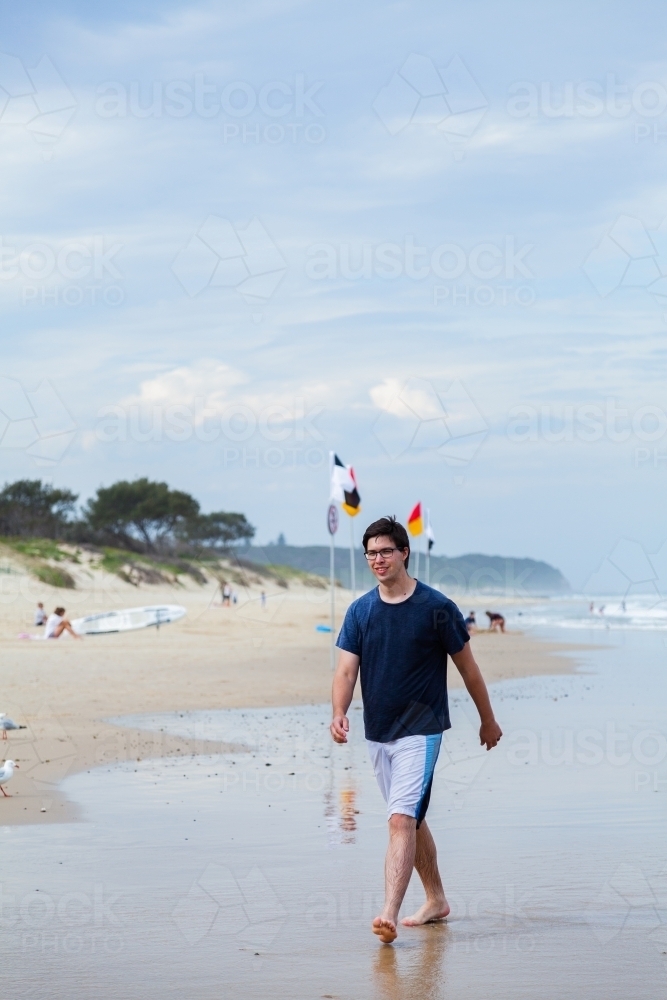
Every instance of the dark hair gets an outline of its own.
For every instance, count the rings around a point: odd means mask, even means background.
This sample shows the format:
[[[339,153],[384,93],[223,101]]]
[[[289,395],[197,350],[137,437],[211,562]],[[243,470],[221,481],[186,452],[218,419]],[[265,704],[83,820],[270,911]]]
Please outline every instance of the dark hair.
[[[65,608],[61,607],[56,607],[54,613],[55,614],[60,616],[65,614]]]
[[[367,551],[368,541],[379,536],[386,536],[391,538],[397,548],[401,550],[408,548],[408,554],[404,561],[404,566],[407,572],[409,562],[410,552],[409,536],[404,526],[397,520],[395,516],[388,516],[379,519],[368,526],[363,536],[362,542],[364,551]]]

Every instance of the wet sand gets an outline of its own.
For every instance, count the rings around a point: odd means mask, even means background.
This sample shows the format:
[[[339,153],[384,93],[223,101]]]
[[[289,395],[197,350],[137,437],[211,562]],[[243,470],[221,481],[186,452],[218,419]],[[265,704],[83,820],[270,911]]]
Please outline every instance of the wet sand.
[[[335,748],[327,735],[327,705],[146,714],[114,720],[115,724],[187,740],[233,742],[234,752],[119,763],[66,777],[63,790],[78,805],[83,823],[3,828],[3,980],[9,993],[20,993],[29,966],[31,997],[85,999],[125,996],[157,1000],[189,994],[208,1000],[220,997],[359,1000],[422,998],[593,1000],[654,1000],[663,990],[667,947],[667,855],[664,845],[664,798],[667,780],[664,740],[664,646],[662,635],[606,636],[607,648],[580,653],[584,672],[510,680],[494,685],[494,703],[506,734],[499,748],[488,754],[476,743],[476,721],[465,692],[452,692],[452,729],[444,736],[429,816],[453,913],[445,925],[401,930],[396,946],[380,946],[368,927],[381,902],[387,815],[368,763],[358,704],[352,708],[352,743]],[[415,878],[402,912],[411,912],[420,900]]]
[[[263,609],[257,588],[242,591],[237,606],[221,608],[215,586],[189,583],[182,587],[134,587],[114,577],[90,574],[90,586],[73,592],[51,591],[29,578],[11,578],[14,589],[0,606],[0,709],[29,728],[11,734],[2,751],[20,765],[8,788],[11,798],[0,801],[2,824],[69,821],[78,817],[77,806],[64,795],[59,784],[66,775],[119,761],[139,761],[153,757],[219,752],[223,745],[113,727],[106,721],[109,717],[137,713],[324,703],[330,698],[330,634],[315,631],[317,624],[328,623],[328,594],[300,586],[284,589],[266,587],[268,601]],[[154,630],[43,642],[16,639],[21,631],[38,632],[29,625],[34,608],[33,599],[42,598],[48,608],[57,601],[65,603],[71,617],[97,610],[160,602],[185,604],[189,613],[183,621]],[[473,648],[488,682],[520,676],[563,673],[573,670],[572,656],[559,655],[580,647],[565,644],[540,642],[530,635],[480,633],[473,638]],[[337,595],[338,621],[351,596],[343,592]],[[462,685],[457,671],[450,667],[450,687]]]

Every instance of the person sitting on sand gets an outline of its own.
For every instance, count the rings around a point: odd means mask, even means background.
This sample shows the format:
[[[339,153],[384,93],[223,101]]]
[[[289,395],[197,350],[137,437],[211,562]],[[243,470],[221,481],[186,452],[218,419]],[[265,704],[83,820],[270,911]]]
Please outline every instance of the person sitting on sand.
[[[465,620],[465,625],[469,635],[470,635],[477,631],[476,619],[474,610],[469,613]]]
[[[49,616],[46,622],[45,639],[56,639],[60,637],[64,631],[68,632],[76,639],[82,638],[75,633],[70,623],[65,617],[65,608],[61,607],[57,607],[52,615]]]
[[[489,631],[496,631],[505,632],[505,618],[500,614],[488,611],[484,612],[489,619]]]
[[[43,603],[39,602],[37,606],[34,617],[34,626],[41,626],[46,623],[47,617],[44,607]]]

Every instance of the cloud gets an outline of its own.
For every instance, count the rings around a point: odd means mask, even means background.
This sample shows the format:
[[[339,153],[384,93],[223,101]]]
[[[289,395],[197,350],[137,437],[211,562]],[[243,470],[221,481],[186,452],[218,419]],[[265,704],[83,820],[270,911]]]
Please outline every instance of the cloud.
[[[249,377],[230,366],[214,360],[202,359],[190,366],[181,366],[142,381],[137,392],[122,399],[119,404],[124,407],[137,406],[143,408],[162,406],[183,405],[193,408],[196,401],[200,401],[197,420],[202,423],[206,415],[215,415],[224,412],[231,402],[230,391],[247,382]]]
[[[229,365],[213,359],[201,359],[189,366],[180,366],[141,381],[137,391],[122,398],[117,405],[126,410],[134,408],[144,412],[176,406],[186,407],[191,411],[194,425],[199,426],[208,420],[223,417],[230,420],[235,412],[252,412],[259,421],[269,419],[272,425],[287,425],[304,418],[308,414],[320,414],[324,408],[342,410],[349,408],[351,400],[350,386],[341,381],[337,383],[312,380],[259,380]],[[92,445],[93,437],[84,438],[84,444]]]
[[[380,385],[370,388],[371,398],[382,412],[374,424],[374,434],[388,456],[394,460],[411,452],[434,452],[452,466],[463,466],[472,460],[487,436],[488,425],[463,383],[457,379],[446,388],[426,378],[411,377],[404,385],[392,378],[387,379]]]
[[[432,386],[424,380],[411,379],[406,383],[394,378],[387,378],[380,384],[373,387],[369,390],[372,401],[379,409],[399,417],[404,417],[408,406],[421,420],[436,419],[442,417],[442,408]]]

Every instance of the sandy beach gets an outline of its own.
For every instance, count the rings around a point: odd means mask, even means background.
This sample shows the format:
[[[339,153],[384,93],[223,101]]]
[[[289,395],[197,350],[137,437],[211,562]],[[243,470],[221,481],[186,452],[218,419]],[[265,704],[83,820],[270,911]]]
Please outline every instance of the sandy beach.
[[[120,761],[219,752],[224,745],[117,727],[104,720],[121,715],[245,707],[252,708],[326,703],[330,695],[330,634],[316,631],[316,626],[330,621],[327,592],[293,583],[288,589],[266,586],[266,607],[262,607],[258,585],[240,590],[238,605],[222,608],[215,580],[202,585],[187,579],[178,586],[131,585],[117,577],[90,570],[79,570],[76,591],[49,588],[18,571],[3,579],[4,591],[0,614],[0,709],[28,728],[10,734],[3,751],[20,765],[2,804],[4,824],[69,821],[77,817],[76,809],[59,790],[59,782],[67,775]],[[184,604],[188,615],[179,623],[130,633],[42,642],[17,639],[20,632],[40,632],[30,625],[36,601],[42,599],[48,609],[61,602],[71,618],[95,611],[162,602]],[[481,632],[472,638],[475,653],[488,683],[518,677],[572,672],[574,645],[544,643],[517,632],[503,634]],[[342,590],[337,593],[338,623],[352,595]],[[458,672],[450,666],[449,683],[452,688],[462,686]]]
[[[450,670],[452,728],[444,736],[429,815],[452,911],[445,925],[402,929],[392,949],[379,948],[368,926],[382,905],[382,869],[386,838],[386,809],[368,761],[359,699],[350,706],[350,742],[339,748],[329,739],[330,634],[316,630],[330,617],[326,590],[291,583],[238,585],[238,604],[222,608],[216,582],[136,586],[77,567],[77,590],[52,592],[21,573],[5,574],[0,629],[1,710],[28,728],[10,733],[3,752],[20,764],[2,800],[4,965],[9,992],[21,991],[26,961],[32,962],[34,996],[86,996],[92,975],[103,998],[129,994],[139,981],[146,997],[175,997],[184,982],[203,999],[220,996],[220,984],[244,997],[273,995],[294,1000],[468,996],[509,1000],[520,994],[568,1000],[579,991],[592,1000],[653,997],[664,968],[667,891],[664,878],[664,724],[664,646],[661,631],[627,631],[623,619],[590,616],[583,602],[557,603],[460,597],[461,607],[502,610],[511,626],[506,634],[480,632],[471,638],[505,736],[491,754],[479,745],[477,715],[455,669]],[[91,611],[165,602],[184,604],[188,615],[172,625],[129,633],[45,642],[24,640],[37,601],[65,604],[72,618]],[[416,876],[408,889],[403,912],[415,910],[421,899]],[[336,594],[338,623],[352,595]],[[634,675],[633,700],[627,698],[627,669]]]

